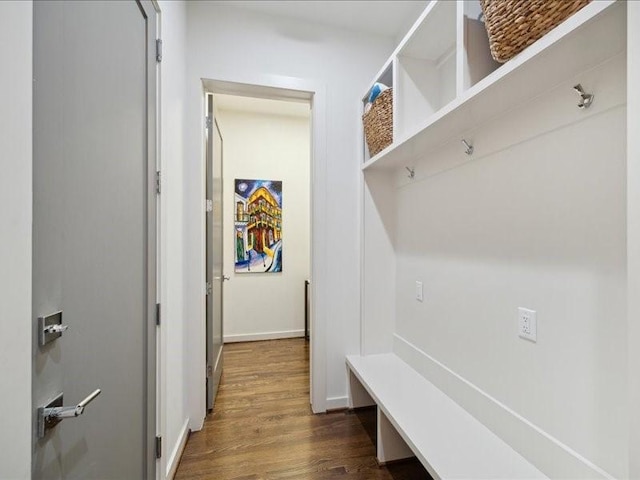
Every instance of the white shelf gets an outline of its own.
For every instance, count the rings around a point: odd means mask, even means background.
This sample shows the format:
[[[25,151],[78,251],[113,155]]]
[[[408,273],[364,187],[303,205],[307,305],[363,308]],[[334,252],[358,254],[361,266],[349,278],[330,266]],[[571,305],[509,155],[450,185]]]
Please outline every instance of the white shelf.
[[[456,97],[456,24],[457,2],[441,2],[433,2],[427,10],[428,14],[423,16],[412,30],[412,34],[398,48],[396,58],[394,101],[394,138],[402,138],[424,122],[425,118],[436,112]]]
[[[455,46],[456,34],[456,2],[446,1],[432,2],[414,25],[404,41],[398,47],[396,54],[424,60],[437,61]]]
[[[626,48],[625,3],[614,0],[602,0],[591,3],[550,32],[537,42],[493,72],[427,118],[415,130],[396,136],[394,143],[362,165],[362,170],[394,168],[398,166],[412,165],[417,157],[424,157],[438,147],[480,124],[518,107],[526,108],[526,103],[560,83],[606,60]],[[396,50],[396,54],[403,49],[405,41]],[[417,30],[418,26],[414,26],[409,36]]]
[[[456,84],[457,94],[461,95],[468,89],[480,81],[502,65],[495,61],[491,55],[487,31],[484,22],[479,20],[482,10],[479,2],[466,0],[458,3],[457,20],[457,70],[458,74]]]

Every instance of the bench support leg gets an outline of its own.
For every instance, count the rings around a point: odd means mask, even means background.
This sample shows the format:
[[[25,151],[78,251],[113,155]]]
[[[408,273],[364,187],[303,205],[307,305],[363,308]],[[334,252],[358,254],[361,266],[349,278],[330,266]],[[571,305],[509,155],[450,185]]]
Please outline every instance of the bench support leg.
[[[371,406],[376,405],[374,401],[358,379],[348,367],[349,381],[349,408],[351,409]]]
[[[389,462],[414,457],[414,453],[398,433],[394,426],[387,418],[378,406],[377,411],[377,457],[378,463],[382,465]]]

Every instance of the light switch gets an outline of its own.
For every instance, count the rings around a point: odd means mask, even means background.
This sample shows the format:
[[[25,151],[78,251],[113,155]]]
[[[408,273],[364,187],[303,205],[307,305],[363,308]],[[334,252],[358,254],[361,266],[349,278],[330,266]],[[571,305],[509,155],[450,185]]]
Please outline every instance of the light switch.
[[[416,281],[416,287],[415,285],[416,291],[416,300],[422,302],[423,300],[423,283],[419,281]]]

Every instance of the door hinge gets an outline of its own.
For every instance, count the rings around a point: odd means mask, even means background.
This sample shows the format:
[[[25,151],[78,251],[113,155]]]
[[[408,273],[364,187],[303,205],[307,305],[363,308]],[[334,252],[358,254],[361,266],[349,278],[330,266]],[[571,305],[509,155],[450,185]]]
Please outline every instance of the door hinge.
[[[207,199],[206,202],[206,212],[208,213],[213,211],[213,204],[212,200]]]
[[[155,453],[156,459],[157,459],[161,458],[162,454],[162,437],[160,436],[156,436],[155,441]]]
[[[209,130],[212,128],[212,122],[213,120],[211,115],[209,115],[205,117],[205,121],[206,129]]]
[[[161,173],[160,171],[156,171],[156,193],[159,194],[161,193]]]
[[[162,43],[163,45],[162,39],[156,39],[156,61],[159,63],[161,63],[162,59]]]
[[[207,365],[207,377],[212,377],[212,367],[211,365]]]
[[[211,295],[212,291],[212,287],[211,282],[206,282],[205,287],[205,291],[206,295]]]
[[[158,303],[156,305],[156,325],[158,325],[158,327],[161,323],[161,305],[162,304]]]

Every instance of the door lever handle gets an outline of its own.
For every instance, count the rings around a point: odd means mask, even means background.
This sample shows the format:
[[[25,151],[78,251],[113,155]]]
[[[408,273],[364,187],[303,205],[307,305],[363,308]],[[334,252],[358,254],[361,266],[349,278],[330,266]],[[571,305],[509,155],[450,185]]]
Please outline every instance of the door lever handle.
[[[76,406],[44,408],[43,414],[45,418],[67,418],[76,417],[80,415],[84,412],[84,408],[96,398],[101,393],[101,389],[97,389],[89,395]]]
[[[46,405],[37,409],[38,418],[38,438],[44,437],[47,431],[53,428],[61,421],[66,418],[73,418],[82,415],[86,406],[90,403],[101,393],[101,389],[97,389],[75,406],[63,406],[63,395],[60,394]]]
[[[230,276],[224,275],[223,274],[222,280],[224,281],[228,281],[230,280]]]
[[[83,400],[80,402],[76,408],[81,408],[82,410],[98,396],[101,394],[101,389],[97,389],[93,392]]]

